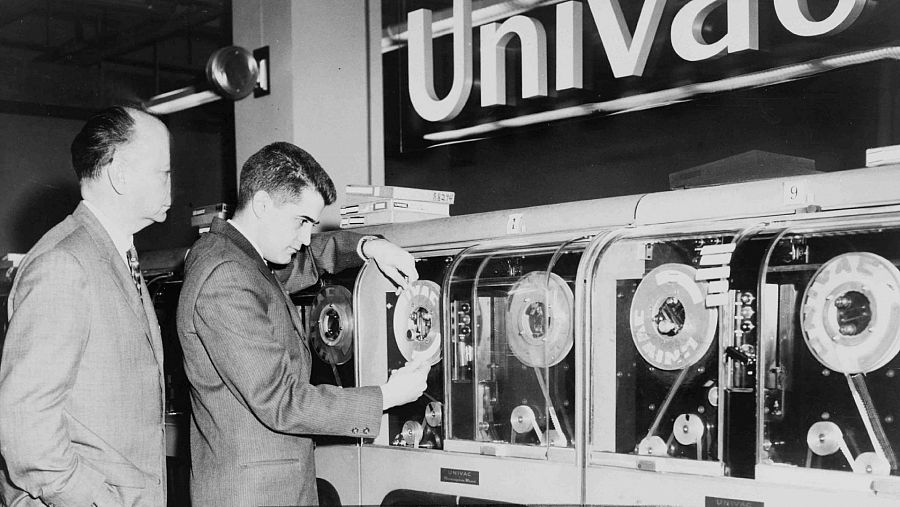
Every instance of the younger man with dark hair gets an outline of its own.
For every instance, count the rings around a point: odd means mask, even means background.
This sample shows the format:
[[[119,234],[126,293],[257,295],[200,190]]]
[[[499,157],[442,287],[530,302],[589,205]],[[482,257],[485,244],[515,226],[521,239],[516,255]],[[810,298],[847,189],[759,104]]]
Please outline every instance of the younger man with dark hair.
[[[191,446],[192,466],[191,494],[193,505],[317,505],[313,444],[308,435],[317,434],[371,437],[378,435],[382,410],[418,399],[425,387],[428,365],[411,364],[397,371],[385,385],[345,389],[309,384],[311,357],[295,307],[267,264],[290,265],[289,287],[298,288],[313,283],[321,270],[334,273],[362,262],[361,256],[372,259],[385,274],[401,286],[417,279],[413,256],[385,240],[366,238],[347,231],[310,236],[324,207],[335,200],[334,184],[318,163],[305,151],[288,143],[274,143],[250,157],[241,171],[238,208],[232,221],[214,220],[210,232],[196,242],[185,264],[185,280],[178,308],[178,330],[184,353],[186,372],[191,384],[192,410]]]

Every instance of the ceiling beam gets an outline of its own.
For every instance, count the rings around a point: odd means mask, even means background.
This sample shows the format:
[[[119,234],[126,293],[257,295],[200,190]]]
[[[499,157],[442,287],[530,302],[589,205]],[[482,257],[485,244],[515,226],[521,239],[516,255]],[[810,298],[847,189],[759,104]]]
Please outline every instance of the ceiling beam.
[[[50,62],[64,60],[77,65],[93,65],[105,59],[126,54],[150,44],[170,37],[191,27],[200,26],[223,17],[225,13],[222,9],[204,9],[175,14],[164,21],[152,21],[88,41],[69,40],[54,50],[37,58],[36,61]]]
[[[194,67],[186,65],[182,65],[167,63],[159,63],[158,67],[160,71],[172,73],[176,73],[193,76],[202,76],[205,70],[205,66],[198,66]],[[153,62],[131,58],[117,57],[112,57],[104,60],[112,64],[142,68],[153,69],[157,66]]]
[[[54,10],[65,8],[82,12],[85,8],[105,11],[109,11],[113,13],[138,15],[139,16],[157,18],[166,18],[172,15],[175,9],[175,5],[173,4],[164,8],[160,8],[155,5],[159,3],[150,4],[142,1],[136,2],[125,0],[55,0],[54,6]]]

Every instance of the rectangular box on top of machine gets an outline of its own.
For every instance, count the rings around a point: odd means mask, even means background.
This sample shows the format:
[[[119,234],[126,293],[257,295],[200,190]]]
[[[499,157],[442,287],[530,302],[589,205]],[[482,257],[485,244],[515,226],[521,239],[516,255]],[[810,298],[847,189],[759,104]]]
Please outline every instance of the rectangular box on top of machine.
[[[815,169],[815,160],[758,150],[751,150],[746,152],[669,174],[670,189],[693,188],[774,178],[779,177],[808,175],[821,173]]]
[[[364,214],[386,210],[402,210],[433,214],[436,216],[449,216],[449,208],[450,204],[445,202],[421,201],[390,198],[388,199],[374,200],[361,202],[347,205],[341,207],[340,212],[341,216],[360,214]]]
[[[411,222],[441,218],[447,217],[445,215],[394,208],[388,208],[382,210],[359,214],[342,215],[340,222],[340,228],[346,228],[359,227],[372,225]]]
[[[870,148],[866,150],[866,167],[873,167],[891,164],[895,164],[900,162],[900,145],[893,145],[889,146],[885,146]]]
[[[201,233],[208,231],[214,218],[228,219],[230,212],[229,206],[225,203],[217,203],[193,209],[191,215],[191,226],[199,229]]]
[[[345,192],[351,202],[360,202],[367,200],[381,198],[389,198],[418,201],[453,204],[455,199],[455,193],[451,191],[437,190],[395,186],[357,185],[346,185]]]

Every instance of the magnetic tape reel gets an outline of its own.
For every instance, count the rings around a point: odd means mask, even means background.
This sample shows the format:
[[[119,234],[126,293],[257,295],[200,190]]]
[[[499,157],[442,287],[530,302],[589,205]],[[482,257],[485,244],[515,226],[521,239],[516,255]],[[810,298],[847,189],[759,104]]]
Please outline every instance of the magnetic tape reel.
[[[354,333],[354,327],[350,291],[342,286],[326,286],[318,294],[310,315],[310,326],[313,349],[324,362],[334,365],[341,365],[345,363],[351,358]]]
[[[508,344],[513,353],[523,364],[534,367],[548,367],[556,365],[566,357],[574,344],[571,321],[574,298],[570,288],[560,276],[542,271],[535,271],[525,275],[514,284],[508,295],[506,321],[509,332]]]
[[[704,357],[714,340],[717,321],[716,309],[707,308],[705,304],[705,289],[695,280],[696,269],[690,266],[675,263],[661,264],[649,272],[638,286],[633,297],[630,310],[630,323],[632,339],[641,356],[651,365],[662,370],[680,370],[694,365]]]
[[[424,360],[432,366],[438,363],[441,359],[441,351],[440,316],[439,309],[440,289],[437,283],[426,280],[419,280],[410,284],[409,288],[401,293],[397,299],[393,321],[394,338],[400,352],[407,361],[418,359]]]
[[[837,256],[822,265],[810,281],[803,296],[801,324],[806,344],[813,355],[821,364],[835,371],[846,374],[869,373],[882,367],[894,358],[900,350],[900,270],[885,258],[869,252],[852,252]]]

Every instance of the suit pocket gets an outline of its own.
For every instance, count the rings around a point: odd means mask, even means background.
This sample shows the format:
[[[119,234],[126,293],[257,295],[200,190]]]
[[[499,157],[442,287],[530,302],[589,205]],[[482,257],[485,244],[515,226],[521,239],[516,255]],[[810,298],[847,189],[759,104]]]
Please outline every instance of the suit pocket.
[[[254,461],[243,463],[239,466],[243,469],[272,466],[293,465],[297,465],[300,463],[300,459],[296,458],[287,458],[285,459],[280,459],[266,460]]]
[[[146,487],[149,475],[142,472],[132,465],[128,463],[122,463],[93,459],[87,459],[90,465],[103,474],[108,484],[115,486],[142,489]]]

